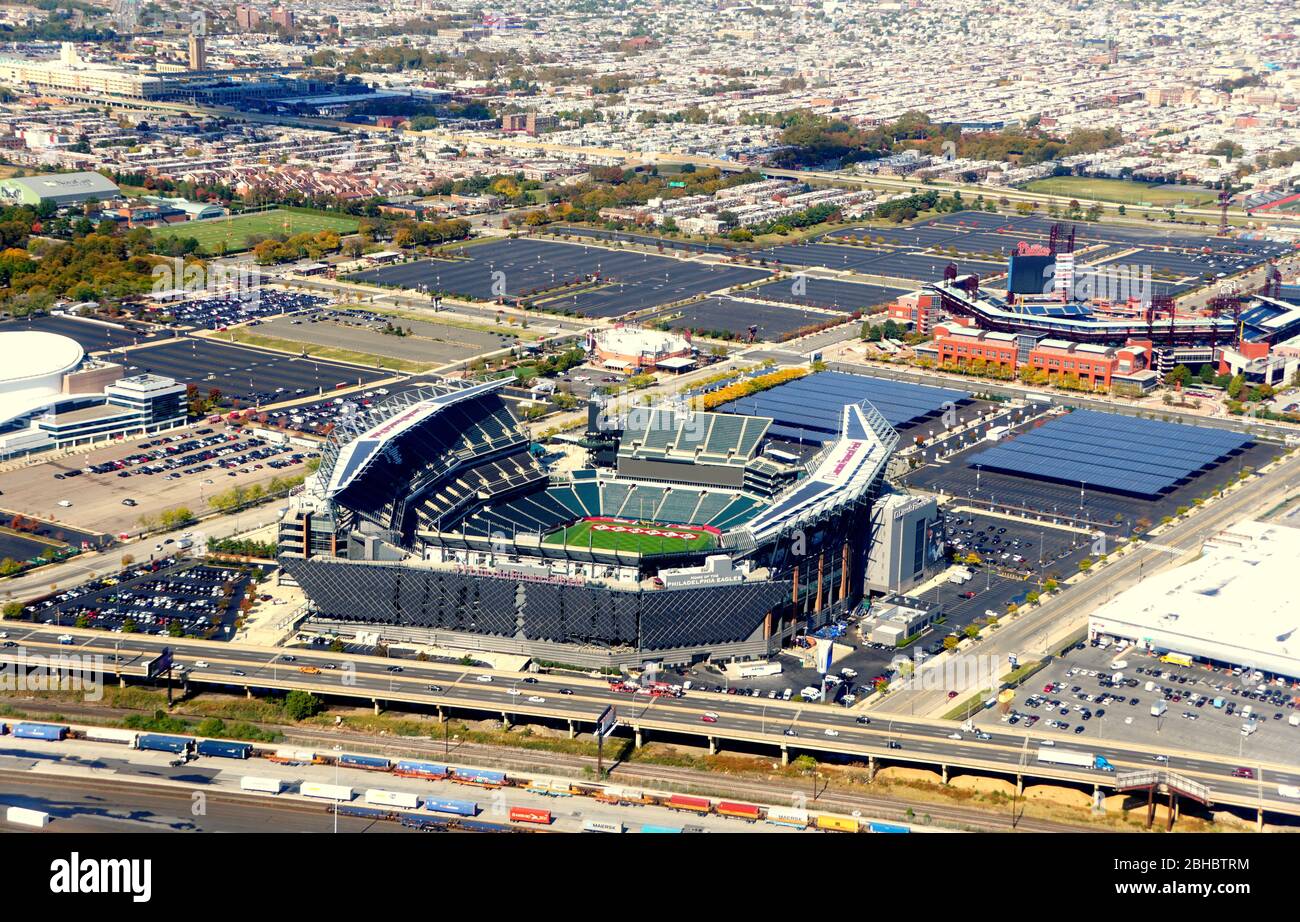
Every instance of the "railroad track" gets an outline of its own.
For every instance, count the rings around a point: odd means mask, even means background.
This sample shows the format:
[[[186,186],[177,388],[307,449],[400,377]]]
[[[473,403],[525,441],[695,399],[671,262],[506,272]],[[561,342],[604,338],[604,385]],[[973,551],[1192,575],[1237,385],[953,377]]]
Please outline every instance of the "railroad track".
[[[743,797],[775,805],[801,802],[810,810],[821,809],[850,815],[857,811],[864,817],[916,825],[916,816],[930,816],[932,825],[968,831],[1078,832],[1083,831],[1109,831],[1091,825],[1019,816],[1013,825],[1010,810],[1000,812],[907,799],[903,797],[862,794],[832,786],[811,797],[807,784],[779,779],[746,779],[680,767],[633,763],[612,763],[607,759],[609,780],[622,785],[732,798]],[[358,745],[392,757],[418,755],[429,759],[474,763],[493,768],[560,775],[579,780],[594,775],[597,761],[594,757],[541,750],[526,750],[459,741],[447,746],[435,738],[411,737],[381,737],[343,731],[319,730],[253,721],[246,722],[261,729],[282,733],[285,742],[328,753],[336,746]],[[120,718],[148,711],[73,704],[47,705],[42,702],[8,699],[22,710],[72,720],[79,715],[89,719]]]

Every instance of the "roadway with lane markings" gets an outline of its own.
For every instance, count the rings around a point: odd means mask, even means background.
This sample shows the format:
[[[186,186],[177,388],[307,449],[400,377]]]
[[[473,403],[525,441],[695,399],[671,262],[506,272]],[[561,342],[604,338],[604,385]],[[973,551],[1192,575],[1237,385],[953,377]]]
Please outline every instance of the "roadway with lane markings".
[[[856,723],[860,713],[823,705],[746,698],[695,691],[682,698],[652,698],[613,691],[605,681],[545,675],[532,676],[449,664],[402,661],[399,672],[389,672],[396,664],[383,658],[270,648],[236,647],[216,643],[66,629],[74,644],[58,644],[59,630],[21,624],[8,632],[16,647],[0,648],[0,661],[23,662],[27,653],[44,656],[63,653],[105,657],[105,672],[143,677],[147,663],[163,646],[172,646],[189,682],[249,689],[301,689],[329,696],[486,712],[510,720],[533,718],[591,724],[606,705],[617,705],[622,726],[641,732],[665,732],[793,750],[962,768],[1015,776],[1031,776],[1108,786],[1114,778],[1109,773],[1039,765],[1035,746],[1049,736],[994,731],[986,742],[956,731],[954,723],[931,719],[875,716],[868,725]],[[1300,768],[1193,752],[1179,752],[1126,743],[1057,746],[1058,751],[1085,751],[1103,756],[1120,771],[1157,768],[1154,757],[1161,753],[1177,761],[1180,773],[1212,787],[1215,802],[1300,815],[1300,802],[1281,798],[1277,785],[1300,785]],[[1234,778],[1231,771],[1240,766],[1252,768],[1253,779]],[[717,713],[717,722],[703,722],[704,712]],[[316,674],[302,673],[304,666],[321,670]]]

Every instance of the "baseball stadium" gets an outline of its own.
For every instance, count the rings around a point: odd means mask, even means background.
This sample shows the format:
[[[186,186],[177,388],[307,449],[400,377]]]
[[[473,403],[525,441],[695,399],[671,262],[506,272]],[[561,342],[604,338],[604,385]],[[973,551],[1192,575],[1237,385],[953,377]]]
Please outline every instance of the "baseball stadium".
[[[620,415],[590,408],[586,465],[547,467],[502,395],[503,383],[448,380],[393,396],[338,426],[323,449],[321,467],[291,499],[279,525],[280,562],[311,600],[311,625],[322,631],[376,630],[453,649],[494,650],[583,665],[631,664],[649,659],[670,663],[771,654],[799,630],[815,629],[861,602],[870,544],[869,520],[899,435],[871,402],[826,395],[820,435],[799,450],[773,433],[773,417],[669,408],[636,408]]]

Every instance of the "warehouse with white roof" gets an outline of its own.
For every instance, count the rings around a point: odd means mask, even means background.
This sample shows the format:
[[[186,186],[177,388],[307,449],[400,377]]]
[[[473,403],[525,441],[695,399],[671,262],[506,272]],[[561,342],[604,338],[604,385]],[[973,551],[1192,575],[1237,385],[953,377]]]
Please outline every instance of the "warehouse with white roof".
[[[1126,640],[1156,652],[1175,652],[1220,665],[1250,667],[1277,676],[1300,680],[1300,600],[1287,588],[1293,584],[1296,562],[1300,560],[1300,529],[1273,523],[1242,521],[1205,542],[1200,558],[1144,579],[1097,609],[1090,618],[1090,636]]]

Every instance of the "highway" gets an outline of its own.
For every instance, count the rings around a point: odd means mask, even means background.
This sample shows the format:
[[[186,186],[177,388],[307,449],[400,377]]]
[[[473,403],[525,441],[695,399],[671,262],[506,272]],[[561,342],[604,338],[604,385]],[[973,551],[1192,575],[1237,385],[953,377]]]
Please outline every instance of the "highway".
[[[20,624],[7,627],[13,647],[0,647],[0,661],[26,662],[28,656],[68,653],[105,657],[107,674],[119,669],[124,676],[142,676],[149,659],[165,645],[176,649],[176,661],[189,667],[188,680],[216,687],[281,690],[299,688],[323,695],[389,704],[410,704],[470,711],[516,721],[539,719],[589,727],[608,704],[618,707],[620,725],[639,734],[667,733],[704,738],[717,745],[732,742],[790,753],[836,753],[868,760],[972,770],[1014,777],[1050,778],[1107,787],[1115,777],[1105,772],[1039,765],[1036,746],[1046,735],[997,731],[986,742],[957,732],[954,723],[920,718],[873,716],[868,724],[857,724],[858,712],[828,706],[692,692],[682,699],[641,697],[614,691],[601,680],[540,675],[532,676],[452,665],[302,651],[225,645],[207,642],[68,630],[75,643],[60,646],[58,629]],[[1133,744],[1089,743],[1059,745],[1056,751],[1085,751],[1105,756],[1120,772],[1156,768],[1155,754],[1169,755],[1171,770],[1211,788],[1214,802],[1300,815],[1300,801],[1283,799],[1277,785],[1300,785],[1300,767],[1245,761],[1256,777],[1244,780],[1231,775],[1241,763],[1234,757],[1174,751]],[[716,714],[715,722],[705,721],[704,714]]]

